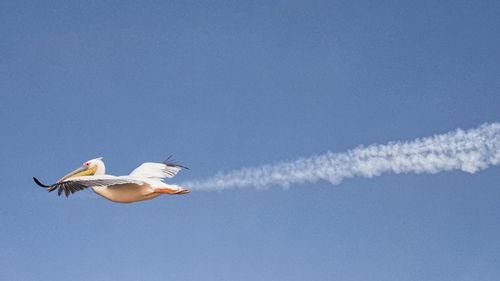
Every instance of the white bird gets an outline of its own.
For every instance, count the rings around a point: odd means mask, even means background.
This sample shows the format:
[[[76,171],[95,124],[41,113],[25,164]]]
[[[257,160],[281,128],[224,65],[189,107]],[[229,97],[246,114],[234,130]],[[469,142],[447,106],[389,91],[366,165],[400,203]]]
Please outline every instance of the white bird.
[[[101,156],[100,157],[87,161],[79,168],[68,174],[52,185],[43,185],[37,178],[33,178],[35,183],[51,192],[57,189],[60,196],[64,190],[66,197],[75,192],[90,187],[97,194],[113,202],[128,203],[152,199],[162,194],[166,194],[175,195],[189,193],[188,189],[175,185],[166,184],[162,180],[166,178],[173,178],[181,169],[186,167],[180,165],[169,161],[170,157],[162,163],[154,163],[150,162],[144,163],[135,169],[127,176],[114,176],[105,174],[105,166]]]

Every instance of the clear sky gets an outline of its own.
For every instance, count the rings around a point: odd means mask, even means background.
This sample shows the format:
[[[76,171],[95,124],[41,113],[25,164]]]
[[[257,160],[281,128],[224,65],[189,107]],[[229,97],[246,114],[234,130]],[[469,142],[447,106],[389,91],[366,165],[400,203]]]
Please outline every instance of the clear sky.
[[[159,198],[134,204],[116,204],[94,196],[90,189],[66,199],[44,191],[33,184],[32,175],[50,183],[89,159],[103,155],[108,174],[124,175],[144,161],[162,161],[170,154],[192,170],[181,172],[174,182],[207,177],[222,171],[292,159],[331,151],[339,153],[359,145],[412,139],[500,120],[500,3],[496,1],[60,1],[0,1],[0,187],[0,280],[9,280],[325,280],[494,280],[500,276],[500,175],[498,166],[472,175],[460,171],[430,175],[385,175],[371,179],[355,178],[334,186],[324,182],[264,190],[243,189],[218,192],[194,192],[184,196]]]

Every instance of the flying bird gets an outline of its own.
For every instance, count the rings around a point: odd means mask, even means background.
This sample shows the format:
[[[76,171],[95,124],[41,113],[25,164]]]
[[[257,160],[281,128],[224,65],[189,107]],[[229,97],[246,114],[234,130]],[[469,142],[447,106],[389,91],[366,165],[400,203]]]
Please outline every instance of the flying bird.
[[[84,162],[82,166],[66,175],[52,185],[46,185],[41,183],[37,178],[33,177],[36,184],[50,192],[57,190],[59,197],[63,192],[67,197],[75,192],[91,187],[94,192],[110,201],[122,203],[128,203],[152,199],[162,194],[178,195],[189,193],[191,190],[175,185],[167,184],[163,182],[164,179],[174,177],[182,168],[188,169],[183,166],[170,161],[170,157],[162,163],[154,163],[150,162],[144,163],[135,169],[127,176],[114,176],[105,174],[105,166],[101,156],[100,157]]]

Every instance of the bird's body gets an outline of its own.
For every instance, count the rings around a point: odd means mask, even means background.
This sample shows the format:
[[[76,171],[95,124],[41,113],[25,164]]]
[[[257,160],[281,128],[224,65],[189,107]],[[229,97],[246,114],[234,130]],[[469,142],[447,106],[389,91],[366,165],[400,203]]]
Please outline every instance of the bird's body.
[[[184,167],[180,165],[168,162],[168,158],[164,163],[144,163],[133,171],[130,175],[124,176],[114,176],[105,174],[105,167],[101,157],[86,162],[78,169],[70,173],[62,178],[54,184],[49,186],[42,184],[38,179],[34,178],[35,182],[42,187],[46,188],[49,192],[58,189],[59,196],[64,192],[66,196],[84,188],[91,187],[94,192],[110,201],[122,203],[128,203],[152,199],[162,194],[184,194],[190,191],[177,185],[166,184],[162,180],[166,178],[170,178],[176,175]]]
[[[99,195],[111,201],[115,202],[126,203],[135,202],[152,199],[159,196],[161,193],[154,192],[154,188],[150,184],[146,184],[140,185],[130,183],[132,184],[125,184],[106,186],[96,186],[92,187],[92,190]]]

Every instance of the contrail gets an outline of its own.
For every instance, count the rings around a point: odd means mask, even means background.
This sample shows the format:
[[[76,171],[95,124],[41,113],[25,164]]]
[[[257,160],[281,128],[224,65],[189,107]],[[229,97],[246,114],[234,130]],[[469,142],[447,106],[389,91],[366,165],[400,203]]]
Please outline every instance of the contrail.
[[[248,187],[263,188],[274,186],[288,187],[293,184],[312,183],[322,180],[335,184],[339,184],[345,179],[359,176],[371,178],[386,173],[429,173],[433,174],[444,171],[459,170],[470,173],[474,173],[492,166],[500,164],[500,123],[483,124],[476,128],[465,131],[461,129],[446,133],[407,142],[403,141],[392,142],[383,145],[373,144],[366,147],[359,146],[346,152],[338,153],[329,152],[307,158],[300,158],[294,161],[254,167],[248,167],[223,173],[204,179],[185,182],[182,184],[196,190],[223,190],[233,188],[244,188]]]

